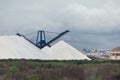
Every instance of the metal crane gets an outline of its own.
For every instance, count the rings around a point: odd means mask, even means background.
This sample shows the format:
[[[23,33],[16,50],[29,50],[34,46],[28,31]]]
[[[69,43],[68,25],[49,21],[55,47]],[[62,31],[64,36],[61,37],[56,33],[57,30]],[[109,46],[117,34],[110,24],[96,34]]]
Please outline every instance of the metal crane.
[[[53,42],[67,33],[71,31],[67,30],[64,30],[66,31],[62,32],[54,38],[51,40],[47,42],[46,39],[45,32],[47,32],[43,30],[39,30],[37,34],[36,44],[31,41],[25,37],[26,36],[19,34],[21,33],[18,33],[15,35],[22,36],[28,41],[34,45],[41,49],[45,47],[46,46],[52,47],[49,45]]]

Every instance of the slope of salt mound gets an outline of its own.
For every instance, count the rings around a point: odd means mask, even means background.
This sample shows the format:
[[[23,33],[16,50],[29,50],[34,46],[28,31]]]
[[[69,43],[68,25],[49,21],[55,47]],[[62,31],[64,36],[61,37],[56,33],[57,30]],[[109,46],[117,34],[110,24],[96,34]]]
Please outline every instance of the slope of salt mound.
[[[23,59],[21,58],[28,59],[40,59],[45,60],[49,59],[49,56],[48,55],[44,53],[39,49],[29,42],[22,37],[21,37],[14,35],[10,36],[12,35],[8,36],[0,36],[0,59],[9,59],[7,58],[15,59]]]
[[[54,60],[53,54],[54,56],[52,49],[51,51],[50,47],[46,46],[42,49],[40,50],[42,51],[48,55],[49,55],[51,60]]]
[[[68,44],[67,43],[63,41],[60,41],[54,45],[50,48],[52,50],[54,59],[61,60],[92,60],[90,59],[82,53]]]

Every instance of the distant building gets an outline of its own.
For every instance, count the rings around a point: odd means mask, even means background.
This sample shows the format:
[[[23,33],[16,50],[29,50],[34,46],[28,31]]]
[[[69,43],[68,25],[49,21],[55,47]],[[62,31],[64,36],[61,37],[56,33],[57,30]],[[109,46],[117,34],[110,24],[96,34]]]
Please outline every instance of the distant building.
[[[113,60],[120,60],[120,47],[115,47],[117,48],[113,48],[110,52],[110,59]]]

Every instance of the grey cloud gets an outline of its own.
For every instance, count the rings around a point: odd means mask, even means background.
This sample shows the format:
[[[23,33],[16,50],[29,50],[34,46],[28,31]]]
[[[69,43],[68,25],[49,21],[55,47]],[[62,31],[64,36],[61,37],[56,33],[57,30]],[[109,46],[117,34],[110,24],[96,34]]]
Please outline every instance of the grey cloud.
[[[119,7],[120,0],[90,0],[92,1],[86,0],[19,0],[21,1],[15,0],[0,0],[0,34],[14,34],[17,32],[25,33],[28,32],[36,31],[39,29],[43,29],[58,32],[60,32],[66,29],[70,29],[71,31],[72,32],[68,34],[65,40],[69,42],[74,46],[80,48],[110,48],[118,45],[119,43],[118,41],[120,40],[119,35],[120,29],[119,24],[120,26],[120,15],[119,17],[120,11],[120,5]],[[113,39],[115,38],[116,40]],[[80,44],[77,43],[79,42]]]

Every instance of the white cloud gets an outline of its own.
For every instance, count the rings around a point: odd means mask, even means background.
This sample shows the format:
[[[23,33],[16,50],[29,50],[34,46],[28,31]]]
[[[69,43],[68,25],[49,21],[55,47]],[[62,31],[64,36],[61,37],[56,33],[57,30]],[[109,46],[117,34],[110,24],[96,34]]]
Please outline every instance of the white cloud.
[[[107,30],[111,30],[110,31],[116,28],[118,28],[118,27],[120,24],[120,18],[119,13],[120,15],[120,9],[118,8],[119,9],[113,8],[108,8],[110,9],[103,7],[104,8],[99,8],[93,7],[95,8],[91,8],[87,6],[85,6],[77,3],[75,4],[71,4],[68,6],[63,10],[65,12],[62,12],[62,14],[64,18],[63,18],[65,22],[70,24],[75,27],[79,29],[86,30],[90,29],[97,30],[103,30],[103,29],[107,31]]]

